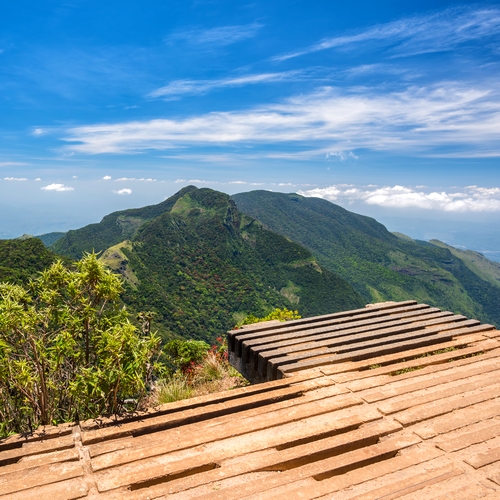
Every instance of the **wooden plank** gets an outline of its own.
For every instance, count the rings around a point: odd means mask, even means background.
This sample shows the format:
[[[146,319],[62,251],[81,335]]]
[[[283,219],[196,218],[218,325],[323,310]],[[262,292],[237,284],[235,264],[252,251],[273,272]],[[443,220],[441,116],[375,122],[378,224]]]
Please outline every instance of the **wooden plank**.
[[[439,468],[434,469],[399,480],[362,494],[350,497],[350,500],[371,500],[381,498],[385,500],[394,500],[402,497],[410,493],[420,491],[425,488],[450,479],[460,475],[464,474],[464,470],[454,464],[449,464]]]
[[[500,446],[497,446],[488,450],[487,452],[481,453],[471,457],[465,458],[464,461],[476,469],[480,468],[493,463],[500,462]]]
[[[462,428],[457,431],[453,431],[449,433],[436,437],[433,441],[438,447],[444,451],[449,452],[457,451],[468,447],[472,445],[484,442],[494,438],[500,435],[500,420],[496,418],[484,420]]]
[[[373,372],[372,377],[357,377],[352,374],[343,373],[331,377],[338,383],[345,383],[349,390],[356,392],[363,391],[372,388],[403,381],[410,384],[419,377],[431,374],[438,374],[444,371],[466,366],[487,360],[500,358],[500,349],[496,342],[492,346],[490,341],[483,341],[473,346],[446,352],[440,354],[430,355],[411,360],[365,371]],[[435,347],[428,346],[427,351],[436,351]],[[419,373],[414,373],[417,368]]]
[[[35,467],[25,470],[20,474],[16,471],[1,475],[0,488],[0,495],[6,495],[25,490],[69,479],[76,478],[83,475],[82,464],[73,462],[67,462],[44,465]]]
[[[489,419],[493,417],[500,416],[500,397],[495,397],[471,405],[464,408],[456,408],[451,412],[424,422],[412,427],[412,431],[423,439],[430,439],[441,434],[445,434],[455,430],[460,429],[472,424],[479,422],[484,419]]]
[[[443,460],[437,457],[442,456],[443,452],[432,447],[415,447],[404,451],[405,453],[386,460],[368,465],[360,469],[356,469],[338,476],[318,482],[311,478],[296,480],[284,485],[259,493],[258,500],[289,500],[297,498],[304,500],[320,499],[329,500],[338,496],[333,493],[352,490],[355,485],[359,485],[385,476],[394,473],[399,473],[424,462],[428,468],[436,468],[443,464]],[[244,500],[251,500],[251,496]]]
[[[110,439],[142,434],[204,421],[220,416],[237,413],[245,410],[279,402],[279,401],[297,398],[303,394],[304,390],[300,384],[285,388],[226,401],[209,406],[195,407],[180,413],[169,414],[152,417],[145,421],[139,421],[125,422],[118,426],[92,430],[82,433],[82,441],[86,445]]]
[[[348,380],[352,380],[371,377],[377,375],[391,373],[394,365],[407,362],[408,359],[437,350],[434,346],[425,346],[420,348],[410,349],[403,351],[375,357],[368,360],[364,360],[353,362],[344,362],[341,364],[325,366],[320,369],[324,375],[332,376],[335,375],[336,382],[344,382]],[[465,346],[478,342],[487,342],[489,347],[497,341],[485,338],[486,330],[493,328],[491,325],[479,325],[467,329],[468,332],[457,338],[439,345],[437,349]],[[378,368],[368,369],[375,365],[382,365]],[[500,347],[497,343],[496,348]],[[304,370],[301,375],[306,373]]]
[[[485,387],[497,384],[500,379],[500,369],[494,366],[492,371],[485,374],[473,375],[463,380],[453,378],[447,383],[446,378],[442,379],[441,383],[433,384],[431,379],[424,380],[419,384],[415,384],[414,391],[410,392],[403,391],[402,394],[393,397],[387,400],[377,401],[377,407],[382,413],[386,415],[401,411],[412,407],[447,398],[451,396],[463,394],[475,390],[478,386]]]
[[[25,500],[29,498],[34,498],[37,500],[75,500],[86,497],[89,491],[87,484],[83,478],[75,478],[54,483],[38,486],[32,489],[25,490],[8,493],[7,495],[0,495],[0,500]]]
[[[450,397],[424,404],[415,406],[400,412],[392,416],[405,427],[420,422],[443,415],[451,413],[459,409],[474,405],[481,402],[496,399],[500,391],[500,384],[496,384],[474,390],[464,394],[455,395]]]
[[[207,500],[211,499],[228,500],[244,499],[252,495],[260,494],[277,487],[302,479],[310,477],[320,482],[327,478],[341,476],[346,470],[358,469],[374,462],[386,460],[396,455],[401,450],[420,442],[412,436],[396,436],[377,444],[317,462],[300,467],[271,476],[264,482],[260,480],[247,482],[237,489],[215,491],[207,495],[198,496],[198,500]]]
[[[195,425],[187,429],[174,428],[162,435],[156,434],[152,436],[152,440],[157,441],[155,445],[147,442],[132,449],[119,450],[114,453],[98,456],[91,462],[94,471],[116,466],[138,460],[145,459],[171,452],[208,444],[214,442],[220,442],[226,438],[240,436],[247,434],[254,436],[257,431],[271,429],[270,433],[277,432],[279,428],[284,433],[283,425],[323,415],[330,415],[338,411],[359,405],[362,401],[349,397],[335,397],[268,413],[264,415],[256,415],[249,418],[240,417],[236,425],[225,423],[210,422],[206,427]],[[366,417],[358,417],[359,423],[381,417],[375,409],[365,409]],[[325,424],[331,417],[319,418],[321,428],[325,431]],[[301,433],[307,436],[309,431],[303,429],[302,425],[295,429],[302,429]],[[336,429],[335,424],[331,423],[328,428]],[[313,426],[310,431],[318,432]],[[251,439],[257,440],[257,436]]]
[[[388,327],[388,325],[404,325],[426,320],[448,317],[454,314],[450,312],[443,312],[436,308],[426,308],[399,314],[386,315],[376,319],[371,318],[353,322],[336,324],[307,330],[295,328],[291,333],[278,335],[267,337],[251,337],[241,340],[241,355],[244,362],[248,362],[250,353],[257,353],[292,346],[309,341],[317,341],[325,339],[343,337],[355,334],[361,336],[365,333]]]
[[[342,346],[337,352],[346,352],[354,350],[372,340],[384,339],[384,343],[404,339],[401,335],[411,335],[420,330],[423,335],[429,335],[428,327],[440,325],[432,331],[438,333],[447,329],[444,325],[459,322],[464,325],[468,324],[472,326],[479,323],[475,320],[468,320],[464,316],[456,315],[449,315],[443,316],[443,312],[430,316],[436,318],[427,320],[415,321],[411,320],[395,322],[391,322],[380,329],[373,325],[369,325],[364,328],[358,328],[337,333],[319,335],[304,341],[300,339],[277,343],[270,346],[258,346],[251,350],[249,363],[253,361],[251,357],[256,356],[260,359],[268,359],[289,354],[295,354],[313,348]]]
[[[428,349],[431,345],[435,350],[441,348],[441,343],[449,343],[454,337],[492,328],[490,325],[477,325],[477,327],[470,327],[446,330],[445,328],[446,333],[438,333],[433,336],[425,337],[419,340],[418,338],[407,341],[403,341],[393,345],[389,344],[383,345],[378,348],[369,348],[352,353],[348,352],[340,355],[338,354],[324,359],[299,361],[289,365],[279,366],[278,370],[286,375],[302,370],[330,364],[342,363],[339,368],[341,371],[343,364],[347,361],[364,360],[361,364],[367,366],[368,364],[367,360],[374,364],[387,355],[394,353],[404,359],[408,352],[421,348]],[[329,374],[335,373],[335,368],[330,367],[326,368],[322,368],[322,373]],[[351,371],[354,365],[349,365],[348,371]]]
[[[371,408],[355,406],[351,408],[317,416],[254,432],[247,435],[231,437],[190,449],[190,455],[196,459],[209,454],[212,458],[218,454],[220,467],[164,482],[146,489],[152,497],[157,492],[181,493],[222,481],[238,481],[241,476],[258,476],[263,474],[248,471],[254,471],[264,464],[283,460],[283,453],[293,454],[295,449],[300,446],[305,449],[318,443],[327,442],[323,440],[338,438],[338,442],[330,441],[330,446],[341,446],[346,435],[350,435],[358,429],[363,433],[364,423],[375,424],[382,422],[380,414]],[[119,499],[123,498],[136,500],[143,499],[145,489],[139,489],[125,493],[126,485],[100,494],[106,498]],[[155,458],[144,461],[145,466],[164,465],[155,470],[161,475],[171,470],[169,464],[188,456],[178,454],[158,457],[158,463]],[[134,481],[137,477],[132,469],[119,467],[124,474],[124,481]],[[134,468],[134,463],[129,463],[130,467]],[[359,433],[352,436],[359,438]]]
[[[274,330],[285,331],[289,328],[302,328],[319,322],[340,320],[349,321],[349,318],[355,318],[361,315],[371,315],[368,317],[376,317],[377,315],[390,313],[391,310],[401,310],[405,308],[417,305],[416,301],[411,300],[400,302],[389,302],[371,305],[367,307],[355,310],[346,311],[325,315],[284,322],[280,325],[270,325],[263,328],[260,324],[249,325],[245,328],[236,329],[228,332],[228,347],[230,351],[234,351],[236,346],[236,342],[240,340],[243,335],[252,335],[253,333],[266,334],[270,330]],[[419,304],[418,307],[424,308],[429,306],[425,304]]]

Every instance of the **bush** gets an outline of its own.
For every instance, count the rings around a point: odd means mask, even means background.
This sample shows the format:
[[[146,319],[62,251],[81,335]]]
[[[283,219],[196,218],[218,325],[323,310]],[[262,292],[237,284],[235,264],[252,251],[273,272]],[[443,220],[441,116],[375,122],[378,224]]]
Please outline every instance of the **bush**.
[[[105,269],[94,254],[89,254],[77,263],[77,270],[69,270],[60,262],[55,263],[25,288],[18,285],[0,283],[0,420],[2,424],[0,432],[4,435],[14,432],[29,432],[38,426],[95,417],[102,414],[116,414],[124,410],[124,400],[128,398],[141,399],[144,395],[153,370],[152,357],[158,352],[160,340],[155,334],[141,335],[128,319],[127,312],[116,305],[122,289],[120,278]]]
[[[266,316],[261,318],[256,317],[252,315],[248,315],[244,320],[237,325],[238,326],[245,325],[274,320],[285,321],[293,320],[301,318],[297,310],[293,311],[286,308],[281,309],[277,308],[272,311]]]
[[[175,339],[165,344],[163,351],[165,355],[167,364],[170,366],[173,371],[180,371],[185,372],[192,365],[200,362],[206,355],[210,348],[209,344],[203,341],[189,340],[183,340]]]

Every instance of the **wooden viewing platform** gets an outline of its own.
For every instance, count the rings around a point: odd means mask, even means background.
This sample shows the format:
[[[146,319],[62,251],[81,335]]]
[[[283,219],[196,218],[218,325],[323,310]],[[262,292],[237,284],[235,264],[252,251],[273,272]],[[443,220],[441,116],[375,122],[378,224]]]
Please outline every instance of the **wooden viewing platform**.
[[[15,436],[0,441],[0,500],[34,499],[38,500],[95,499],[313,499],[404,499],[500,499],[500,333],[494,327],[412,302],[378,304],[359,310],[279,324],[261,324],[229,332],[231,359],[256,377],[272,380],[242,388],[168,404],[125,421],[100,420],[40,429],[30,438]]]

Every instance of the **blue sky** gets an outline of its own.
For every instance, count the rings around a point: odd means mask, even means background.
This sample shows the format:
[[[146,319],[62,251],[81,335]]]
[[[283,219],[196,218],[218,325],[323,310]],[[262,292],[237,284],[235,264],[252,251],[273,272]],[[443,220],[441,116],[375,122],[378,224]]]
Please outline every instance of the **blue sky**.
[[[2,2],[0,12],[0,238],[81,227],[114,210],[158,203],[188,183],[232,193],[262,188],[324,197],[351,210],[378,218],[390,228],[421,238],[439,237],[451,243],[500,254],[500,44],[500,4],[492,2],[386,1],[314,2],[301,0],[240,2],[228,1],[32,1]]]

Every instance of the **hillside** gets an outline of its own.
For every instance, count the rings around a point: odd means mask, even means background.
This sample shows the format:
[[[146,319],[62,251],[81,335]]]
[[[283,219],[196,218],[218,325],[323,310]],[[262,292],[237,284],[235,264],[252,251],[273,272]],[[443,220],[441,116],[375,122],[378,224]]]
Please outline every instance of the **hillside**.
[[[155,312],[155,324],[165,337],[178,336],[211,340],[233,327],[235,323],[249,313],[262,317],[274,307],[296,308],[304,317],[364,306],[364,300],[348,283],[330,271],[320,267],[312,253],[302,246],[266,229],[251,217],[241,214],[228,195],[213,190],[188,187],[159,205],[111,214],[101,222],[69,233],[57,243],[60,252],[72,257],[77,252],[106,249],[101,258],[110,267],[123,275],[129,284],[123,299],[132,311],[149,310]],[[124,231],[124,221],[130,222],[134,218]]]
[[[88,225],[77,230],[70,230],[64,236],[53,243],[49,248],[55,252],[76,259],[80,259],[84,252],[89,252],[93,250],[100,252],[127,239],[132,238],[143,224],[170,210],[180,197],[196,188],[189,185],[160,204],[148,206],[142,208],[125,210],[112,213],[104,217],[101,222]]]
[[[319,264],[343,277],[368,301],[397,300],[413,299],[500,325],[500,291],[498,286],[492,282],[490,270],[485,267],[483,273],[446,248],[426,243],[401,238],[391,233],[381,224],[371,218],[352,213],[328,201],[316,198],[308,198],[295,194],[286,194],[263,191],[235,194],[233,199],[240,210],[262,222],[268,228],[305,246],[317,257]]]
[[[0,282],[7,281],[19,284],[26,282],[29,278],[33,278],[37,276],[38,272],[42,271],[56,260],[56,255],[45,247],[41,239],[30,237],[25,239],[5,240],[0,240]]]
[[[45,246],[49,247],[50,246],[67,234],[64,232],[50,232],[52,233],[48,233],[36,236],[38,238],[43,242]]]

